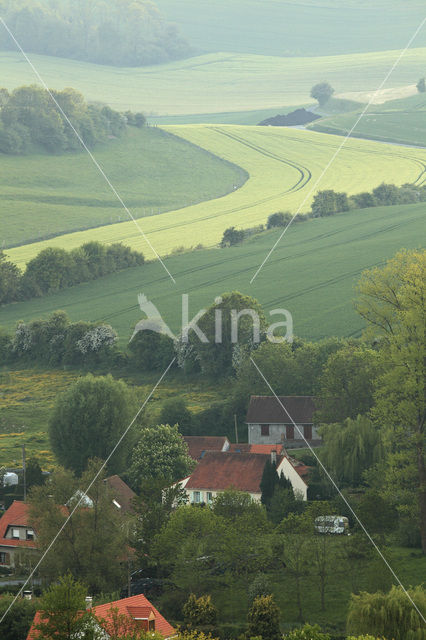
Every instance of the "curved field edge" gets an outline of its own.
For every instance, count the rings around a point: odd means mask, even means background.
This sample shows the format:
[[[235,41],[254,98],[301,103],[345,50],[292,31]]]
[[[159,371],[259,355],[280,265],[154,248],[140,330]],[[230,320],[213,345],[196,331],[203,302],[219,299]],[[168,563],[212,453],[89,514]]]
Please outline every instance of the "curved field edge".
[[[59,89],[71,86],[82,92],[88,101],[101,101],[118,110],[144,111],[146,115],[168,115],[212,113],[214,104],[219,112],[265,109],[287,105],[299,105],[309,101],[310,88],[322,78],[326,78],[339,94],[343,93],[347,96],[361,92],[375,91],[399,56],[399,49],[378,52],[310,57],[285,57],[229,53],[225,52],[208,54],[163,65],[134,68],[111,67],[32,54],[30,59],[51,88]],[[3,86],[10,89],[23,84],[32,84],[35,80],[32,70],[19,53],[0,53],[0,73]],[[426,64],[426,47],[419,47],[407,51],[394,70],[390,80],[392,87],[401,87],[423,75]]]
[[[0,156],[1,167],[0,190],[3,207],[0,216],[2,231],[2,248],[18,246],[78,231],[100,227],[129,219],[117,198],[97,170],[85,152],[56,156],[41,154],[25,156]],[[184,139],[162,129],[149,127],[137,129],[131,126],[120,139],[112,140],[94,149],[94,156],[135,217],[141,218],[226,195],[247,182],[248,174],[241,168]]]
[[[356,210],[326,218],[313,219],[291,227],[252,284],[250,280],[280,234],[279,230],[262,233],[239,246],[223,249],[206,249],[166,258],[164,262],[177,281],[172,284],[158,261],[130,269],[41,298],[0,307],[0,325],[12,329],[20,318],[26,321],[47,316],[58,308],[66,311],[73,320],[101,321],[112,325],[118,332],[121,345],[125,347],[135,325],[142,317],[138,302],[138,294],[143,293],[152,300],[171,329],[178,332],[181,325],[181,293],[189,294],[190,317],[213,302],[216,297],[226,291],[239,290],[258,299],[267,311],[279,308],[289,309],[293,317],[295,335],[316,340],[330,336],[358,336],[364,324],[353,307],[354,286],[363,270],[382,263],[402,247],[415,248],[420,246],[424,227],[425,213],[424,203]]]
[[[293,130],[264,127],[184,125],[166,127],[172,132],[245,169],[251,177],[243,186],[226,196],[181,209],[138,220],[142,230],[159,255],[166,256],[178,248],[188,249],[197,245],[214,246],[219,242],[226,227],[233,226],[246,228],[266,222],[268,215],[278,210],[296,211],[304,200],[302,211],[308,211],[313,195],[315,181],[319,178],[341,143],[340,137],[301,130]],[[349,139],[322,180],[319,189],[333,188],[353,193],[372,189],[383,181],[401,184],[408,182],[424,184],[426,154],[420,150],[383,144],[370,141]],[[21,266],[47,246],[74,248],[90,240],[97,240],[104,243],[121,242],[143,252],[149,260],[155,257],[144,238],[133,222],[125,222],[82,232],[69,234],[45,241],[27,245],[6,251],[10,258]]]

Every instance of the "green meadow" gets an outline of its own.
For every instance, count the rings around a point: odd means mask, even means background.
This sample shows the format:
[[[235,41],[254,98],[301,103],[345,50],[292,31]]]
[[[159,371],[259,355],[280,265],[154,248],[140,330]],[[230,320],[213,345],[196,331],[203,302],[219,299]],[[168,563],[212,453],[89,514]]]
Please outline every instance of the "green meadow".
[[[30,58],[45,82],[54,89],[73,87],[83,93],[87,100],[108,103],[113,109],[142,111],[147,115],[211,114],[211,113],[279,108],[285,105],[300,105],[310,101],[310,88],[323,79],[331,83],[337,94],[343,93],[350,98],[352,93],[375,91],[399,56],[397,48],[406,44],[402,41],[391,50],[349,54],[305,57],[284,57],[227,52],[211,53],[167,64],[135,68],[113,67],[32,54]],[[407,51],[394,70],[387,86],[396,88],[414,84],[423,74],[426,64],[426,43],[421,47],[419,41],[414,48]],[[0,52],[0,69],[1,85],[11,89],[18,86],[38,82],[32,70],[19,53]]]
[[[166,130],[242,168],[250,176],[243,186],[222,197],[157,215],[145,216],[139,224],[158,253],[163,256],[184,248],[188,249],[199,245],[214,246],[219,242],[225,229],[230,226],[246,228],[265,223],[269,214],[281,210],[296,211],[299,207],[306,213],[316,190],[315,183],[342,143],[340,137],[301,130],[271,127],[215,126],[186,125],[166,127]],[[383,181],[401,184],[409,182],[423,185],[425,174],[425,154],[423,150],[398,147],[365,140],[349,139],[321,181],[321,189],[330,188],[354,193],[372,189]],[[154,255],[134,223],[129,221],[69,234],[11,249],[6,252],[21,267],[47,245],[72,249],[91,239],[105,243],[121,242],[141,251],[150,259]],[[93,167],[91,174],[96,182],[100,179]],[[134,213],[139,218],[140,210],[136,206]],[[116,180],[116,187],[120,190],[120,181]]]
[[[5,306],[0,309],[0,325],[12,329],[19,318],[27,321],[48,315],[59,308],[66,311],[73,320],[90,320],[110,323],[118,332],[121,344],[125,346],[136,323],[143,318],[137,302],[137,293],[144,293],[157,307],[174,332],[181,327],[181,293],[189,293],[191,314],[211,304],[217,296],[226,291],[238,290],[259,299],[266,311],[283,307],[292,313],[295,335],[316,340],[330,336],[359,336],[364,324],[353,308],[354,288],[362,270],[382,263],[402,247],[411,248],[420,246],[425,224],[425,206],[421,204],[357,210],[321,219],[313,219],[293,225],[282,239],[256,279],[250,285],[250,280],[279,236],[280,231],[269,231],[252,237],[242,245],[224,249],[199,250],[166,258],[165,263],[177,282],[173,284],[158,261],[153,262],[74,287],[46,297]]]
[[[389,101],[380,105],[372,105],[356,126],[351,137],[359,137],[390,142],[420,146],[426,146],[426,94],[418,94],[405,99]],[[344,113],[324,118],[308,126],[310,130],[341,135],[346,135],[351,129],[359,117],[361,112],[359,109],[350,113]]]
[[[86,153],[82,152],[57,156],[38,154],[20,157],[0,155],[0,192],[3,204],[0,214],[1,235],[0,246],[3,248],[31,242],[63,233],[128,220],[128,216]],[[130,126],[123,137],[99,146],[94,151],[94,155],[121,196],[136,217],[149,216],[225,195],[244,183],[248,176],[243,170],[159,128],[146,127],[141,130]]]
[[[285,56],[327,55],[389,49],[405,46],[419,24],[424,6],[420,0],[323,0],[214,0],[157,0],[157,4],[167,18],[175,23],[192,46],[201,51],[226,51]],[[426,33],[419,33],[416,46],[426,45]]]

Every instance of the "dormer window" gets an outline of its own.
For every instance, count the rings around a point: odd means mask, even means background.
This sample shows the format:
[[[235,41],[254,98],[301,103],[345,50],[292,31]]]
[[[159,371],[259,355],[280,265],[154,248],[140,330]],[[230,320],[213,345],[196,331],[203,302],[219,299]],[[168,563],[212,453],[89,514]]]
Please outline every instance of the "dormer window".
[[[20,534],[19,529],[13,528],[12,529],[12,539],[20,539]]]
[[[154,632],[155,630],[155,619],[151,619],[150,621],[149,619],[149,624],[148,626],[150,631]]]
[[[34,530],[30,529],[29,528],[26,532],[26,539],[29,540],[34,540],[35,536],[34,534]]]

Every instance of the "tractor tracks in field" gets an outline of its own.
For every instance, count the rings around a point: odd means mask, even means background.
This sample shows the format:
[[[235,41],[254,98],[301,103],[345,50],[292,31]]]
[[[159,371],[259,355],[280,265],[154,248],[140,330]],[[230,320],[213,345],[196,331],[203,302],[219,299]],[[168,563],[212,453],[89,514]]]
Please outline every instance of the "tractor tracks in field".
[[[365,269],[380,265],[382,261],[345,272],[292,293],[275,298],[263,301],[264,305],[269,307],[284,303],[338,283],[343,280],[357,276]],[[420,216],[416,215],[381,227],[377,229],[369,230],[362,234],[357,235],[356,239],[352,238],[343,241],[339,240],[328,242],[316,248],[316,252],[321,252],[366,240],[397,229],[418,220]],[[233,270],[226,275],[220,274],[212,279],[204,280],[184,289],[187,293],[222,283],[227,280],[250,273],[253,267],[252,262],[239,269]],[[295,247],[299,245],[306,247],[310,243],[327,240],[346,232],[363,224],[363,220],[355,223],[327,233],[318,234],[307,240],[303,239],[290,246]],[[176,276],[179,280],[197,273],[219,267],[224,261],[220,258],[204,264],[189,268],[176,272]],[[282,256],[278,254],[272,258],[271,265],[276,267],[284,262],[302,258],[312,255],[312,247],[300,251]],[[97,321],[109,321],[133,311],[139,307],[136,303],[118,311],[93,319]],[[259,255],[259,249],[247,253],[226,258],[226,265],[234,264],[240,260],[246,260]],[[166,280],[166,276],[161,276],[145,283],[146,286],[151,286]],[[388,215],[383,215],[375,222],[389,221]],[[156,303],[168,297],[168,294],[163,294],[156,299]],[[128,293],[136,290],[134,286],[127,288]],[[102,299],[111,295],[105,294],[94,299]],[[124,292],[121,288],[120,292]]]

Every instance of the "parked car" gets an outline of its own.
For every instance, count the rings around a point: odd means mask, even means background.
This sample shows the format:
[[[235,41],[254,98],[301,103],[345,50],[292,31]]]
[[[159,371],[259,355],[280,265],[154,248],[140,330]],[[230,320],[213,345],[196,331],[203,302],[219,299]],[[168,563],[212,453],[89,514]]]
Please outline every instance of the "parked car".
[[[335,515],[328,515],[326,516],[320,516],[315,519],[315,529],[318,533],[327,534],[347,534],[349,529],[349,522],[347,517]]]

